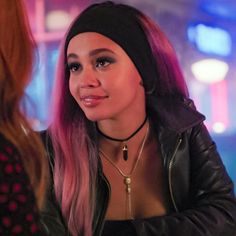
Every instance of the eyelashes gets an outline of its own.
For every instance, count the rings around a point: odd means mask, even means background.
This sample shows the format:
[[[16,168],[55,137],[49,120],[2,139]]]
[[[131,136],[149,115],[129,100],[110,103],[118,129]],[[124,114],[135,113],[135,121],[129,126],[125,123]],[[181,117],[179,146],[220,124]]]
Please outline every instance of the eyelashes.
[[[99,57],[95,59],[94,62],[92,62],[94,68],[103,69],[107,68],[110,65],[116,62],[116,60],[114,58],[110,57]],[[68,63],[67,66],[68,70],[73,73],[80,71],[84,68],[83,67],[79,62],[70,62],[72,63]]]
[[[106,67],[113,63],[115,63],[115,59],[110,57],[99,57],[101,58],[97,58],[96,61],[96,67]]]
[[[81,65],[79,63],[73,62],[71,64],[70,62],[67,66],[69,70],[69,71],[74,72],[79,71],[81,69]]]

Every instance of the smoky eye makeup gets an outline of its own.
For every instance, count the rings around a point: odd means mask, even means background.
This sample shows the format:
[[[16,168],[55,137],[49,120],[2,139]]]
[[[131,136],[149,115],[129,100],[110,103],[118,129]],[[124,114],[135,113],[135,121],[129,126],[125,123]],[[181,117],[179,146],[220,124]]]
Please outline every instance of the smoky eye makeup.
[[[67,64],[67,69],[68,67],[69,71],[74,72],[79,71],[81,68],[81,64],[77,62],[71,62]]]
[[[116,59],[112,57],[108,56],[100,56],[96,58],[95,63],[96,67],[105,67],[116,62]]]

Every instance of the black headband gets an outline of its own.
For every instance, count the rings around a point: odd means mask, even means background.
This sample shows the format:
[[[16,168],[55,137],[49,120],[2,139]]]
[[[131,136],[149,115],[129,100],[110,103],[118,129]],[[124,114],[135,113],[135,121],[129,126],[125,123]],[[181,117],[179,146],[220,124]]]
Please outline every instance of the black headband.
[[[72,38],[80,33],[87,32],[96,32],[101,34],[109,38],[115,42],[120,45],[134,63],[141,76],[143,80],[144,86],[147,92],[152,89],[147,86],[146,80],[153,80],[156,75],[156,72],[154,64],[153,55],[149,43],[145,34],[142,27],[139,22],[139,15],[141,14],[139,11],[132,7],[120,4],[115,4],[111,2],[105,2],[100,4],[95,4],[91,6],[81,13],[72,25],[67,35],[65,43],[65,51],[66,53],[69,42]]]

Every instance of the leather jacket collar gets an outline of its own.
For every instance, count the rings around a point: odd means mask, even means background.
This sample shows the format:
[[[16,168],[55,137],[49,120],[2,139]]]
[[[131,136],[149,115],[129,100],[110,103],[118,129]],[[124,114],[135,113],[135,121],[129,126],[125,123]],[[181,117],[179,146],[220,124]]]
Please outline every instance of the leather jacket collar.
[[[151,109],[147,109],[149,114],[148,115],[154,119],[154,120],[156,124],[158,120],[158,125],[163,127],[164,128],[177,133],[181,133],[194,126],[205,120],[205,116],[198,112],[196,109],[192,100],[187,98],[180,100],[182,99],[160,98],[153,98],[151,103],[155,105]]]

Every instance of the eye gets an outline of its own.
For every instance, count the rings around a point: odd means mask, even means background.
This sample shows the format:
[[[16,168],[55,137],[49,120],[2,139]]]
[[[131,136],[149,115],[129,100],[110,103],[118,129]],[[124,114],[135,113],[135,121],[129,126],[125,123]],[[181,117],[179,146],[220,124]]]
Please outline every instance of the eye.
[[[106,57],[101,57],[96,59],[96,63],[95,66],[99,68],[99,67],[104,68],[102,67],[106,67],[115,62],[116,61],[112,58]]]
[[[80,70],[81,69],[81,65],[78,63],[77,63],[73,62],[75,63],[70,63],[68,64],[68,68],[70,71],[71,72],[76,72]]]

